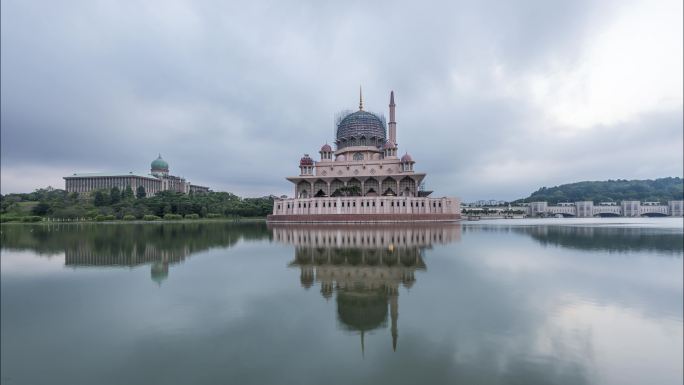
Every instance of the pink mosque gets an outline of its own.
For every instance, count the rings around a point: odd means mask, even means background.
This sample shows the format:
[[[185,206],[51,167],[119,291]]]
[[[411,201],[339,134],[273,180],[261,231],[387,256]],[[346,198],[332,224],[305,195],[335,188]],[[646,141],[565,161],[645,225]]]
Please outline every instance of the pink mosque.
[[[460,201],[453,197],[431,197],[431,192],[421,188],[427,174],[414,171],[415,160],[406,152],[399,158],[396,131],[394,92],[390,92],[389,121],[386,125],[384,116],[363,110],[363,99],[360,92],[358,111],[340,114],[336,124],[335,150],[326,142],[319,151],[320,159],[316,161],[306,154],[299,160],[300,175],[285,178],[294,184],[294,198],[277,199],[274,203],[273,213],[267,219],[272,222],[387,222],[410,221],[454,221],[460,219]]]

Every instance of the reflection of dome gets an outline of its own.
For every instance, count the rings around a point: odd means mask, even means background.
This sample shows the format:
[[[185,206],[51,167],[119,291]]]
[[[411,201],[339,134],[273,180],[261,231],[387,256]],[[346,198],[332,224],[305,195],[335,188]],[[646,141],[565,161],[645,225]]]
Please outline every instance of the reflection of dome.
[[[151,279],[155,282],[159,284],[163,281],[168,278],[168,263],[154,262],[151,267]]]
[[[344,117],[337,125],[337,137],[338,149],[350,146],[358,145],[379,146],[385,142],[386,132],[384,121],[379,117],[367,111],[359,110]],[[361,137],[365,138],[365,142],[361,141]]]
[[[169,167],[167,162],[162,158],[160,154],[159,154],[158,158],[154,160],[151,164],[151,170],[154,171],[163,171],[168,172]]]
[[[351,330],[362,331],[367,331],[386,326],[387,315],[388,311],[387,306],[387,298],[384,292],[380,291],[367,291],[363,292],[351,291],[338,291],[337,299],[338,315],[340,322]]]
[[[331,152],[332,150],[331,146],[327,143],[322,146],[320,151],[323,152]]]
[[[312,158],[310,158],[308,154],[305,154],[300,160],[300,165],[307,165],[307,166],[315,164]]]

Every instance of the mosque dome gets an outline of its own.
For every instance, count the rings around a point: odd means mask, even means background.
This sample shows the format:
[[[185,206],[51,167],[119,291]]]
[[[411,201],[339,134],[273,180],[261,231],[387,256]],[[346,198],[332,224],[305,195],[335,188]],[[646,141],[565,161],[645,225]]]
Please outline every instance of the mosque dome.
[[[388,140],[384,145],[384,149],[390,149],[395,148],[397,147],[396,143],[394,143]]]
[[[331,152],[332,150],[331,146],[327,143],[323,145],[320,150],[322,152]]]
[[[337,127],[336,142],[339,149],[351,146],[373,146],[378,147],[384,144],[386,137],[386,129],[384,119],[372,113],[362,110],[357,111],[347,115],[339,121]]]
[[[169,169],[168,163],[162,158],[160,154],[159,154],[158,158],[154,160],[151,164],[151,170],[156,171],[167,171],[168,173],[168,167]]]
[[[407,153],[401,157],[401,162],[405,163],[408,162],[413,162],[413,160],[411,156]]]
[[[300,166],[312,166],[314,163],[313,159],[307,154],[305,154],[300,160]]]

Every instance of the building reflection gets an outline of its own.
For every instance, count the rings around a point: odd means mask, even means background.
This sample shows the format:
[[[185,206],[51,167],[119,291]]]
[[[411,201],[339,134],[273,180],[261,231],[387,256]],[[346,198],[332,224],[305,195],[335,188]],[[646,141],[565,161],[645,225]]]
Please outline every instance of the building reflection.
[[[177,264],[185,260],[193,252],[188,246],[171,249],[161,249],[152,244],[133,245],[129,248],[125,250],[98,250],[93,248],[88,244],[83,244],[79,247],[69,248],[65,249],[65,265],[73,267],[104,266],[135,267],[142,265],[150,265],[150,278],[159,285],[168,278],[169,270],[169,265]]]
[[[334,296],[337,306],[337,317],[342,329],[359,333],[362,355],[365,349],[365,333],[389,327],[392,341],[392,349],[396,351],[398,338],[399,298],[400,286],[409,289],[416,283],[416,271],[427,271],[422,252],[434,244],[444,244],[460,240],[460,224],[445,225],[431,224],[406,226],[394,225],[284,225],[274,224],[269,226],[272,230],[274,240],[295,246],[295,256],[288,266],[300,269],[300,284],[307,290],[319,284],[321,294],[327,301]]]
[[[75,268],[92,267],[136,267],[150,264],[150,278],[159,285],[168,278],[170,267],[182,262],[187,258],[215,247],[230,248],[241,240],[260,240],[270,238],[270,233],[263,222],[240,223],[224,222],[211,223],[189,222],[185,223],[119,224],[114,225],[102,224],[53,224],[29,226],[5,226],[0,233],[0,244],[3,250],[29,250],[39,255],[48,256],[64,254],[65,265]]]

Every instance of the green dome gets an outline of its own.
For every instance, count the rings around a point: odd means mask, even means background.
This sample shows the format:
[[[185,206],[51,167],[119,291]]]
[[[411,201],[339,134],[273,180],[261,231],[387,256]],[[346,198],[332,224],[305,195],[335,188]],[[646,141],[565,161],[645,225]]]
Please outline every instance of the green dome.
[[[151,164],[151,168],[154,172],[154,170],[168,171],[168,163],[159,155],[157,159],[154,160]]]

